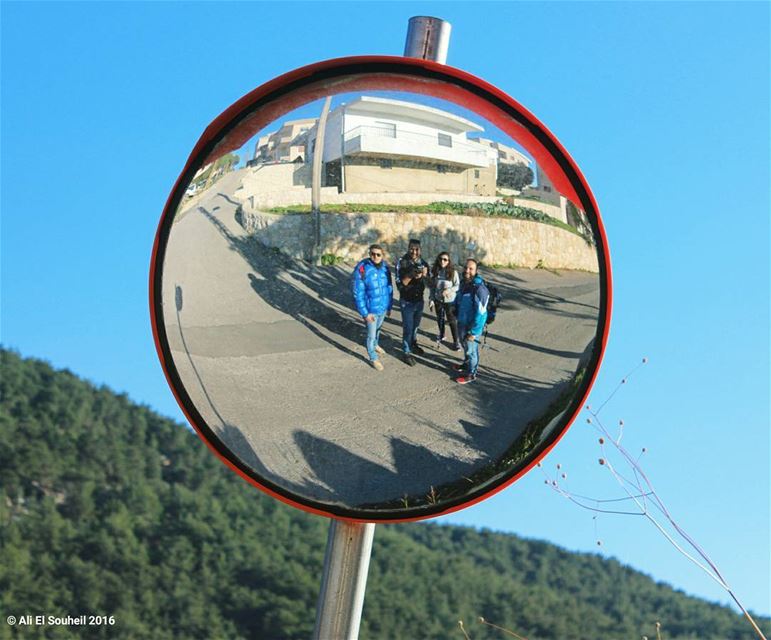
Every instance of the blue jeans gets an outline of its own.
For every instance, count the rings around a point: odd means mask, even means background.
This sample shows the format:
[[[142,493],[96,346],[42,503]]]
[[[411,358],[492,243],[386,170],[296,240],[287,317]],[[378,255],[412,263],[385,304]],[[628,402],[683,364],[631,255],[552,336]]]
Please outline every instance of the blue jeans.
[[[473,341],[468,340],[467,337],[469,335],[468,328],[463,326],[459,326],[458,331],[461,338],[461,344],[464,350],[464,360],[463,367],[468,373],[475,376],[477,372],[479,361],[479,340],[477,336]]]
[[[367,333],[366,346],[369,358],[373,361],[378,359],[378,355],[375,349],[378,345],[381,328],[385,318],[386,312],[379,314],[371,314],[375,317],[373,322],[366,322]]]
[[[424,305],[424,301],[422,300],[411,302],[400,300],[400,307],[402,316],[403,334],[403,352],[410,353],[412,347],[416,342],[418,328],[422,317]]]

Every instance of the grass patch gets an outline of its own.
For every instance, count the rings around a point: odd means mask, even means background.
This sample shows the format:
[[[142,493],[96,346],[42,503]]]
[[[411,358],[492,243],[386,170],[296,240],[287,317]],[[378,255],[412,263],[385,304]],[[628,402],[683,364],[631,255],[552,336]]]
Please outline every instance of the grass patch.
[[[322,266],[333,266],[341,264],[345,262],[343,257],[332,254],[322,254],[320,261]]]
[[[405,213],[430,213],[448,215],[457,215],[507,218],[533,221],[558,227],[577,235],[581,236],[580,232],[571,226],[540,211],[532,208],[509,204],[505,202],[483,203],[471,203],[445,201],[421,205],[385,204],[351,203],[323,205],[323,213],[369,213],[382,212]],[[310,207],[302,205],[269,208],[268,213],[283,214],[310,214]]]

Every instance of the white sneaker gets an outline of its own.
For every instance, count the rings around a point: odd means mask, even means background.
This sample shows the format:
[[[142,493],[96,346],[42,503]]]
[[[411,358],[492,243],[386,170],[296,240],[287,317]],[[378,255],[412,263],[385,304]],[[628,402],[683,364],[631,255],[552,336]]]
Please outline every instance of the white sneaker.
[[[376,354],[377,353],[381,355],[382,355],[386,353],[384,349],[378,345],[378,346],[375,347]]]
[[[374,360],[370,361],[372,366],[377,370],[379,371],[383,371],[384,367],[380,360]]]

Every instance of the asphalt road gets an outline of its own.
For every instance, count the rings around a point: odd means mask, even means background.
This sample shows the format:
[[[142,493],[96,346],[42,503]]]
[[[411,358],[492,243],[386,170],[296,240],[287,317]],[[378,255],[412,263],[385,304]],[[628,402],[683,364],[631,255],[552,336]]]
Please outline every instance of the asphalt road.
[[[505,298],[481,355],[480,377],[465,387],[454,383],[450,365],[463,359],[461,354],[432,346],[437,326],[433,314],[424,315],[418,340],[427,352],[413,368],[400,360],[401,323],[397,304],[385,324],[381,344],[386,350],[383,373],[370,367],[364,346],[365,326],[353,307],[349,286],[351,266],[317,267],[288,259],[249,237],[235,219],[236,202],[230,195],[238,185],[238,171],[224,177],[182,212],[172,227],[163,273],[164,318],[175,364],[191,398],[209,425],[238,456],[263,476],[297,494],[326,503],[351,507],[430,495],[432,488],[464,478],[500,457],[530,421],[540,416],[565,388],[595,336],[599,304],[599,283],[597,274],[538,270],[482,270],[482,275],[499,286]]]

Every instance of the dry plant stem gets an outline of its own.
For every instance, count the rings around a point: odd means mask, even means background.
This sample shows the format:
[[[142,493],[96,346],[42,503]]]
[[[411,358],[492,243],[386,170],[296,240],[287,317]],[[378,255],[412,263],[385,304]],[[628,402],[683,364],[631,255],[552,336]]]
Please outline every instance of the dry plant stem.
[[[643,479],[650,491],[652,499],[668,521],[681,537],[690,545],[712,570],[711,571],[685,550],[676,541],[637,499],[629,492],[622,479],[610,463],[606,460],[605,465],[614,476],[619,484],[640,509],[642,514],[652,523],[679,552],[700,568],[711,578],[725,590],[743,613],[755,631],[762,640],[767,640],[754,620],[735,594],[716,566],[707,555],[705,551],[677,524],[657,494],[652,484],[637,463],[624,448],[609,438],[617,449],[632,467]],[[608,432],[593,412],[597,424],[603,433],[609,437]],[[642,491],[639,485],[637,488]]]
[[[740,601],[718,569],[705,552],[676,522],[656,492],[651,482],[639,464],[639,459],[634,459],[621,444],[623,433],[623,420],[620,424],[618,438],[613,438],[599,419],[600,412],[620,388],[641,365],[637,365],[621,382],[599,408],[593,411],[586,406],[593,420],[586,420],[605,437],[600,439],[601,448],[603,453],[600,463],[607,468],[627,495],[621,501],[632,500],[640,511],[617,511],[602,509],[584,504],[573,494],[559,486],[556,480],[550,480],[547,473],[547,483],[559,493],[581,507],[601,513],[614,513],[626,515],[641,515],[646,517],[678,551],[696,565],[725,590],[740,609],[761,640],[767,640],[755,621]],[[627,478],[614,468],[605,453],[605,441],[610,442],[632,469],[634,480]],[[649,502],[661,513],[675,531],[707,565],[707,567],[685,550],[663,526],[651,514],[648,506]],[[628,487],[633,487],[636,493],[632,493]],[[657,637],[661,638],[657,624]],[[597,504],[608,501],[592,501]],[[579,497],[588,500],[584,495]],[[648,359],[642,359],[644,364]]]
[[[527,640],[527,639],[519,635],[514,632],[489,622],[482,617],[480,617],[479,622],[486,625],[501,631],[506,634],[519,640]]]
[[[465,629],[462,620],[458,620],[458,624],[464,636],[465,640],[470,640],[470,638]]]

